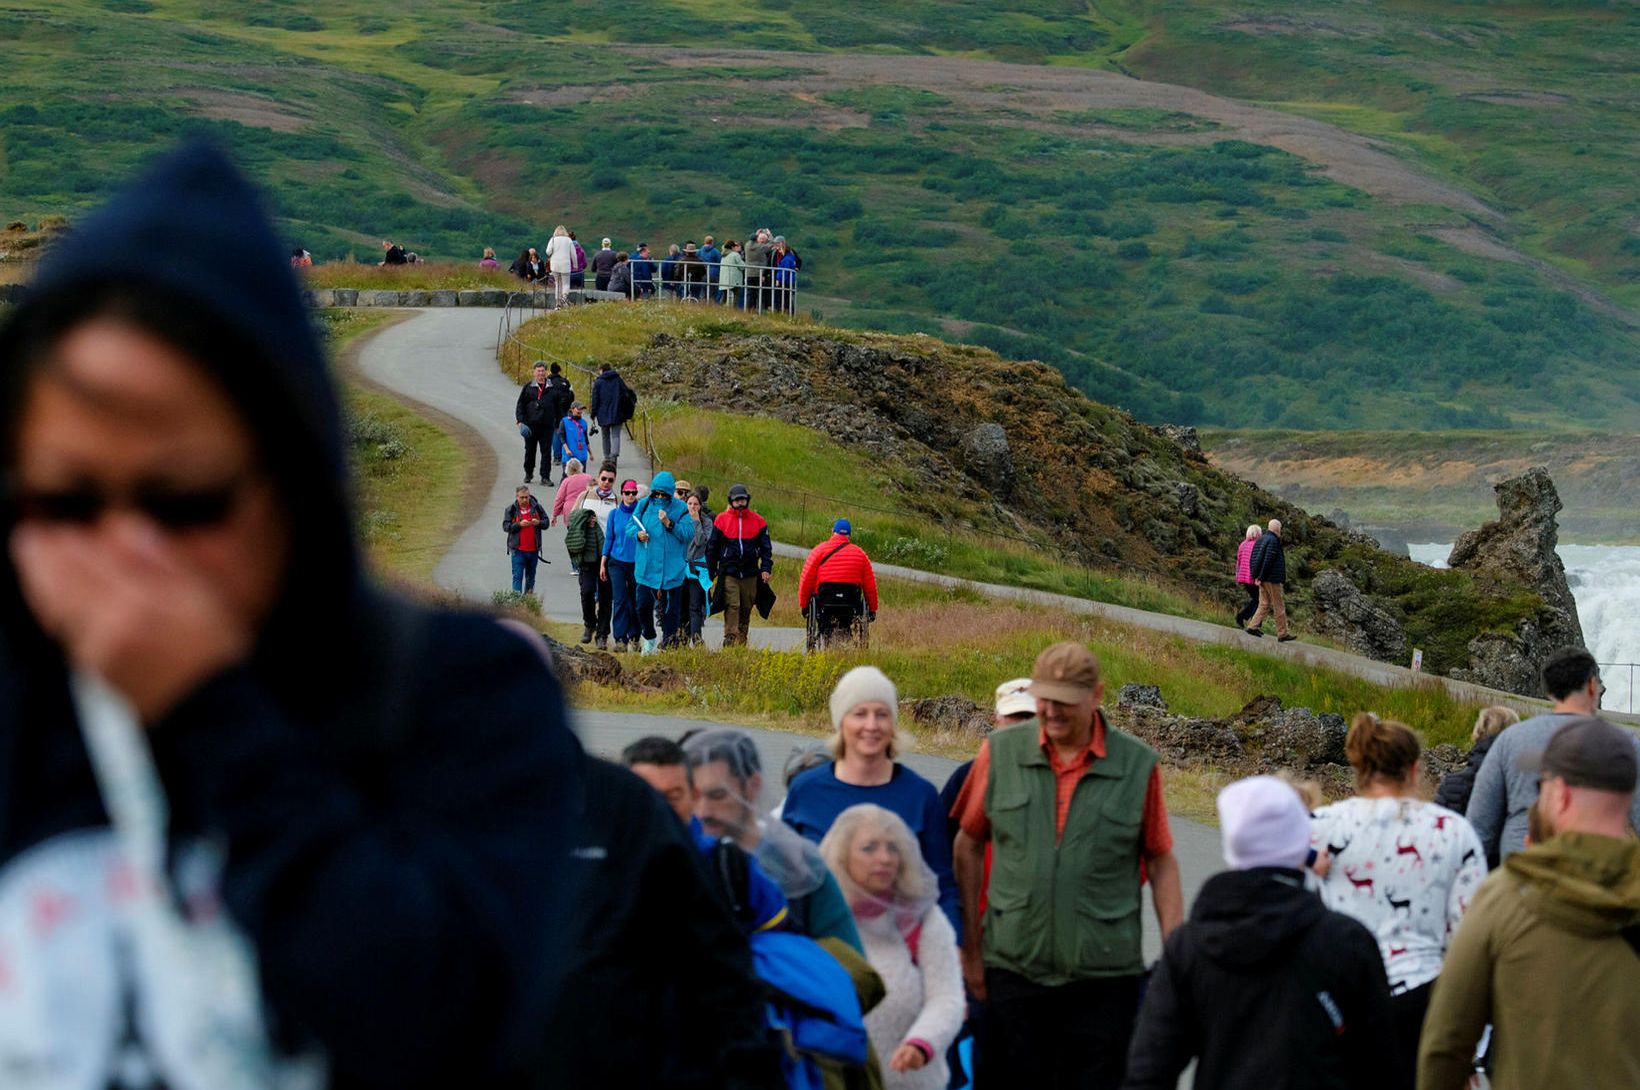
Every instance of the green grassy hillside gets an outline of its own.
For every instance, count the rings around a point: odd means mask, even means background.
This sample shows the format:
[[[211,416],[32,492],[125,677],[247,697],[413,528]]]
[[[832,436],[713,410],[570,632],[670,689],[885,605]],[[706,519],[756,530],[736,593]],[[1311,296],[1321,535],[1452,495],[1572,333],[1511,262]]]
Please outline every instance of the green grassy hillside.
[[[652,0],[552,6],[467,0],[395,10],[357,0],[231,4],[216,0],[58,0],[0,14],[0,216],[27,220],[80,210],[145,155],[187,131],[224,139],[268,184],[290,235],[324,259],[375,260],[377,240],[390,235],[429,257],[473,261],[484,244],[507,255],[565,221],[587,240],[609,233],[621,245],[742,236],[754,223],[784,231],[804,256],[805,306],[840,324],[943,336],[1053,363],[1087,393],[1148,418],[1231,426],[1419,428],[1566,424],[1617,426],[1634,418],[1639,337],[1623,305],[1640,300],[1633,127],[1640,24],[1630,7],[1325,3],[1031,3],[800,4],[783,0]]]

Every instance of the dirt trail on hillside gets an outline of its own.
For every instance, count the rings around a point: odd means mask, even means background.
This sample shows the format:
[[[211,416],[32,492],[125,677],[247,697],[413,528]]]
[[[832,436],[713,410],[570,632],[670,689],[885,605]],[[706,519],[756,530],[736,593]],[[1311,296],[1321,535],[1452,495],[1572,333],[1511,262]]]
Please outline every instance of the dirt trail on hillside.
[[[808,92],[888,84],[922,88],[990,112],[1009,111],[1044,115],[1044,121],[1059,112],[1148,108],[1185,113],[1215,122],[1220,128],[1206,133],[1153,133],[1109,127],[1109,135],[1138,142],[1203,142],[1236,137],[1274,146],[1318,164],[1329,177],[1378,197],[1404,202],[1441,205],[1494,224],[1504,218],[1470,193],[1418,170],[1367,138],[1321,122],[1217,96],[1183,86],[1140,80],[1110,72],[1078,68],[1034,66],[955,58],[906,55],[816,54],[774,51],[625,47],[628,52],[679,67],[760,63],[810,70],[811,75],[791,77]]]
[[[1278,148],[1316,164],[1327,177],[1386,201],[1446,207],[1471,219],[1468,225],[1442,225],[1431,233],[1454,247],[1475,255],[1527,265],[1592,308],[1638,330],[1640,315],[1548,262],[1521,251],[1508,241],[1509,219],[1460,186],[1445,182],[1397,156],[1390,145],[1327,123],[1185,87],[1090,69],[1023,65],[960,58],[901,55],[823,54],[754,50],[624,46],[631,55],[677,67],[760,64],[801,70],[784,81],[785,90],[810,103],[826,92],[872,85],[900,85],[928,90],[1012,124],[1040,130],[1098,136],[1146,144],[1201,144],[1226,139],[1241,139]],[[1144,108],[1187,114],[1213,122],[1217,128],[1196,132],[1170,132],[1068,122],[1065,113]],[[832,127],[864,126],[870,119],[864,112],[832,109]],[[770,88],[769,81],[745,80],[744,87]]]

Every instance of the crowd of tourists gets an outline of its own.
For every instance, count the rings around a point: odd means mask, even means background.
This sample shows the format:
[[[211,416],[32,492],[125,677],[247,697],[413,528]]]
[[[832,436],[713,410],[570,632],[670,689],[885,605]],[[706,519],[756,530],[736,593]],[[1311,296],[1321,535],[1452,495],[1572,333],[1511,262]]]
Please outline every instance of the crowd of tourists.
[[[802,258],[786,239],[765,227],[751,231],[745,244],[730,238],[720,244],[708,233],[699,246],[692,240],[668,245],[664,254],[652,253],[648,243],[640,242],[629,251],[615,249],[611,238],[602,238],[599,249],[589,255],[571,230],[559,225],[544,251],[527,246],[508,267],[509,272],[530,284],[550,282],[558,304],[566,302],[569,292],[584,290],[590,273],[592,289],[637,299],[654,298],[708,302],[744,309],[791,313],[794,307],[798,272],[802,267]],[[486,248],[479,263],[482,268],[499,268],[493,249]]]
[[[524,443],[524,480],[502,517],[515,593],[533,594],[544,541],[543,527],[563,525],[569,564],[578,580],[583,621],[582,642],[602,650],[650,652],[701,643],[707,617],[722,614],[725,646],[745,645],[754,611],[767,620],[775,600],[770,583],[775,560],[767,522],[753,507],[750,490],[739,482],[728,487],[726,508],[719,513],[711,507],[712,487],[660,471],[645,484],[619,475],[620,436],[637,398],[614,367],[603,364],[592,386],[590,413],[556,363],[536,362],[515,403],[515,419]],[[874,569],[865,551],[852,541],[852,522],[841,517],[806,559],[798,583],[798,607],[809,622],[809,645],[822,648],[843,640],[863,645],[879,604]],[[529,489],[539,463],[542,482],[550,485],[552,465],[563,466],[551,503],[536,499]],[[593,472],[589,437],[602,434],[604,459]]]
[[[1324,806],[1275,776],[1233,782],[1217,796],[1225,867],[1203,884],[1187,917],[1158,753],[1105,718],[1101,662],[1081,643],[1055,643],[995,692],[995,728],[940,789],[910,768],[894,681],[870,664],[842,673],[829,695],[830,741],[796,749],[776,776],[750,732],[725,726],[633,742],[618,765],[584,753],[541,636],[520,623],[410,600],[373,582],[359,553],[337,391],[292,272],[251,187],[215,149],[196,144],[169,155],[56,246],[0,329],[0,800],[0,1064],[8,1085],[159,1087],[821,1087],[1166,1087],[1194,1060],[1196,1087],[1465,1087],[1483,1069],[1497,1088],[1640,1086],[1640,855],[1636,736],[1596,717],[1602,681],[1587,651],[1557,652],[1541,671],[1553,708],[1520,723],[1489,709],[1475,727],[1486,751],[1423,802],[1417,732],[1364,712],[1347,731],[1355,795]],[[608,511],[605,536],[687,538],[685,483],[656,474],[644,513]],[[1147,968],[1140,925],[1145,885],[1165,943]],[[543,524],[526,489],[509,535]],[[119,390],[122,413],[86,391]],[[739,569],[756,595],[761,559]]]

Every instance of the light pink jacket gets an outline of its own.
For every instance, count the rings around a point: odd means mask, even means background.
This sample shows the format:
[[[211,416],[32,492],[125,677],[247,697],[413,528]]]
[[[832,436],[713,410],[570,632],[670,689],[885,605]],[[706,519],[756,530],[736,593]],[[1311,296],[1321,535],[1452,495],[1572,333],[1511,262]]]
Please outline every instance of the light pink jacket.
[[[556,493],[551,515],[553,519],[566,518],[575,502],[579,499],[591,482],[591,474],[583,472],[565,477],[561,482]]]
[[[1254,580],[1250,572],[1250,559],[1256,540],[1244,540],[1238,548],[1235,567],[1236,577],[1236,583],[1244,585],[1253,585]]]

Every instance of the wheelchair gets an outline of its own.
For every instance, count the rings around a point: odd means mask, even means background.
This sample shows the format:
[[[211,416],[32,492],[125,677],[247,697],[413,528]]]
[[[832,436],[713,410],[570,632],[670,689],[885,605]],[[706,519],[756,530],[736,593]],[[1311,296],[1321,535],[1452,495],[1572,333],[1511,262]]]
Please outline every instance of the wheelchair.
[[[821,583],[806,609],[806,652],[828,649],[833,643],[845,643],[863,649],[869,647],[868,614],[860,587],[854,584]]]

